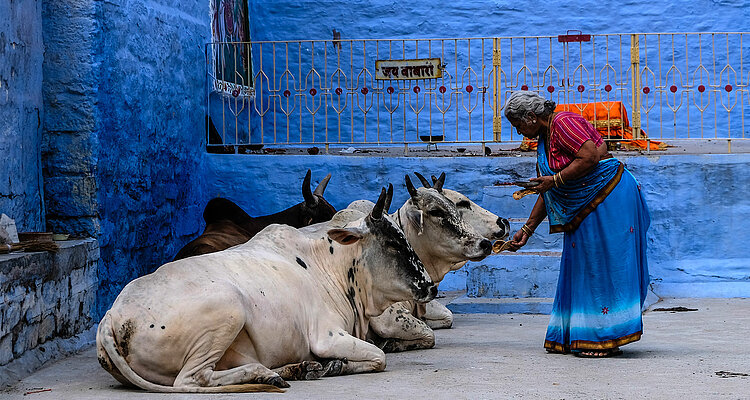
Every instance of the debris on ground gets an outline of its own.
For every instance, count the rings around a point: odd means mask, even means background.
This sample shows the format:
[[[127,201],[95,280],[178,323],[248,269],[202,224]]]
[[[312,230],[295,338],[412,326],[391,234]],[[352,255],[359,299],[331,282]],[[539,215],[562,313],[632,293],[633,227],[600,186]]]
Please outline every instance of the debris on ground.
[[[698,311],[698,309],[693,309],[680,306],[676,307],[664,308],[656,308],[651,311],[670,312],[681,312]]]
[[[32,388],[32,389],[24,393],[24,396],[31,394],[35,394],[45,392],[49,392],[53,390],[50,388],[45,389],[41,388]]]
[[[750,376],[750,374],[746,373],[742,373],[726,371],[718,371],[714,373],[721,378],[742,377],[746,377]]]

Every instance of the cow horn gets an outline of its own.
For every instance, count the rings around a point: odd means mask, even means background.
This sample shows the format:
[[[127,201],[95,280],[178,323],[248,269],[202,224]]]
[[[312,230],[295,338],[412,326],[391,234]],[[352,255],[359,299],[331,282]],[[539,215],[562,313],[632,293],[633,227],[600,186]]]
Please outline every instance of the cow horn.
[[[314,194],[321,197],[324,195],[324,192],[331,177],[330,173],[326,175],[326,176],[319,184],[316,188],[313,193]]]
[[[306,203],[311,206],[316,204],[317,200],[315,196],[314,197],[310,188],[311,176],[311,170],[308,169],[307,173],[303,181],[302,188],[303,196]]]
[[[387,193],[385,188],[381,188],[381,193],[375,205],[370,214],[370,217],[375,220],[379,220],[382,216],[384,207],[386,201]]]
[[[442,187],[444,183],[446,174],[444,173],[446,172],[442,172],[440,176],[433,186],[437,191],[442,193]]]
[[[393,194],[393,185],[389,183],[387,192],[386,201],[384,205],[384,211],[385,213],[389,213],[389,211]]]
[[[437,177],[433,175],[431,175],[431,178],[433,185],[436,181],[437,183]]]
[[[432,188],[432,186],[427,180],[424,176],[419,173],[415,171],[414,173],[418,178],[421,182],[425,188]]]
[[[416,189],[412,183],[408,175],[405,176],[405,181],[407,189],[409,193],[412,198],[416,198],[418,194],[417,190]]]

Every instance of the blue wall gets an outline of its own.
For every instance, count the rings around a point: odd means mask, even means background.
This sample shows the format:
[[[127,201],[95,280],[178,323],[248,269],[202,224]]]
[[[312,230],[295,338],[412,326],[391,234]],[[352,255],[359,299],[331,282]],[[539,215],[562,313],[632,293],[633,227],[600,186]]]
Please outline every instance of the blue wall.
[[[103,269],[99,274],[100,280],[98,312],[103,313],[125,283],[152,270],[173,257],[182,245],[198,232],[198,223],[203,207],[201,167],[204,150],[203,130],[204,58],[203,45],[210,35],[207,3],[166,0],[156,1],[134,1],[101,3],[100,16],[101,41],[97,56],[101,78],[97,95],[102,124],[98,137],[99,144],[98,175],[101,221],[101,246]]]
[[[126,283],[170,260],[181,246],[199,232],[200,215],[204,203],[201,172],[204,151],[203,118],[205,64],[203,46],[210,34],[207,3],[164,1],[128,1],[102,2],[90,1],[45,2],[44,16],[46,44],[44,96],[49,113],[45,122],[44,164],[50,226],[70,233],[91,235],[100,239],[101,253],[97,313],[101,315]]]
[[[750,296],[750,260],[744,246],[750,239],[750,231],[744,222],[750,218],[750,182],[747,178],[747,171],[750,166],[750,154],[692,156],[682,155],[660,156],[619,156],[641,184],[651,211],[652,221],[648,236],[650,272],[656,294],[662,296],[678,296],[743,297]],[[374,200],[382,186],[393,183],[395,190],[392,211],[401,206],[408,197],[404,184],[404,175],[416,171],[426,174],[448,173],[445,187],[460,191],[482,206],[502,217],[511,218],[526,218],[530,210],[521,208],[509,195],[499,196],[494,183],[535,176],[534,157],[462,157],[454,158],[402,157],[292,156],[249,155],[245,156],[211,155],[208,159],[208,181],[213,183],[208,193],[229,198],[241,205],[250,215],[261,215],[281,210],[301,201],[300,184],[306,169],[312,169],[314,179],[319,179],[329,172],[333,174],[325,196],[336,209],[344,208],[352,201],[363,198]],[[539,278],[537,284],[554,287],[555,271],[551,275]],[[526,279],[524,271],[517,271],[518,279]],[[517,296],[524,296],[519,286]]]
[[[44,217],[43,186],[41,176],[40,147],[44,114],[42,95],[42,60],[43,56],[41,0],[22,0],[10,2],[0,2],[0,82],[0,153],[4,159],[0,163],[0,211],[15,219],[19,232],[45,230]]]

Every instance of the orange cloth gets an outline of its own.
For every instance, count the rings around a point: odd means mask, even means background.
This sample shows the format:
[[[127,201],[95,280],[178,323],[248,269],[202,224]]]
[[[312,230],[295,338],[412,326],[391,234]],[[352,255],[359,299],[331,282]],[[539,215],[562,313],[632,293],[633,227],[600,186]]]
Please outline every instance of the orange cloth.
[[[626,109],[620,100],[605,102],[569,104],[563,104],[557,105],[555,112],[564,111],[569,111],[581,115],[593,125],[604,139],[633,139],[632,128],[630,127]],[[629,140],[620,142],[623,147],[629,150],[642,149],[647,149],[648,145],[648,140]],[[524,137],[520,149],[526,151],[531,151],[536,150],[537,145],[536,141]],[[667,146],[665,143],[657,141],[650,141],[650,150],[664,150]],[[641,130],[642,137],[647,137],[645,131]]]

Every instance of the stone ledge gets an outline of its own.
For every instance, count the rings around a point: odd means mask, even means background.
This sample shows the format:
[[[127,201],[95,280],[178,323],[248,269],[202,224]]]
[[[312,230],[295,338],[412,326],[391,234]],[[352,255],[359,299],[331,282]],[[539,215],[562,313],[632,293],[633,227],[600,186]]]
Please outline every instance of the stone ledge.
[[[83,267],[89,263],[99,259],[99,249],[98,242],[93,238],[57,242],[61,249],[56,253],[44,252],[20,252],[0,255],[0,293],[9,293],[12,286],[32,286],[37,279],[50,280],[56,280],[63,276],[69,275],[72,270]]]

